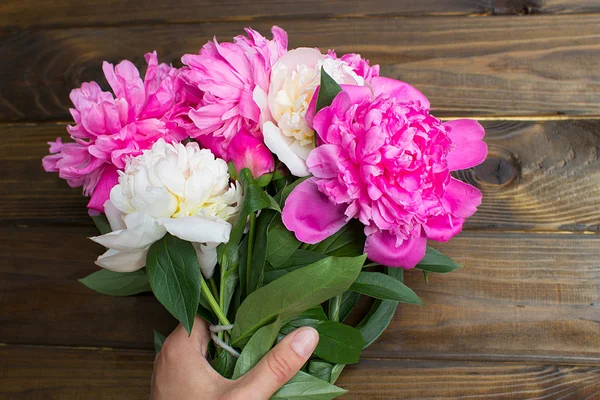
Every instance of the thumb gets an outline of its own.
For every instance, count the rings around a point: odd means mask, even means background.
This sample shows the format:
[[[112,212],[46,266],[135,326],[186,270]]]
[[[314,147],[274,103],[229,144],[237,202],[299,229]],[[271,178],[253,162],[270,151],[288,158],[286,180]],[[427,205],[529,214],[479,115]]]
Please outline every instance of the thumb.
[[[304,327],[296,330],[288,335],[268,353],[261,360],[253,369],[236,381],[241,391],[248,394],[253,393],[246,399],[268,399],[282,386],[296,374],[310,357],[317,345],[319,340],[318,332],[314,329],[310,327]]]

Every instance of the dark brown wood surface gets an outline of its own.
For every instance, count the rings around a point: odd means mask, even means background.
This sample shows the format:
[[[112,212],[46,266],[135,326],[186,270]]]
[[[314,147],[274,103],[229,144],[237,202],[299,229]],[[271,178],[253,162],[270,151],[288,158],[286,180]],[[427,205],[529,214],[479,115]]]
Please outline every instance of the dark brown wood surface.
[[[142,67],[144,53],[156,49],[163,60],[177,62],[182,53],[193,52],[215,34],[224,41],[249,25],[266,33],[274,23],[288,30],[291,46],[307,45],[361,53],[382,67],[382,74],[415,83],[431,100],[437,114],[445,118],[482,117],[490,152],[485,164],[457,175],[482,189],[485,199],[479,211],[465,226],[465,231],[449,243],[434,245],[466,267],[447,275],[430,274],[428,284],[417,271],[406,272],[406,281],[428,305],[421,307],[402,305],[385,333],[368,349],[359,365],[348,367],[338,383],[351,391],[345,398],[364,399],[474,398],[509,399],[600,399],[600,3],[594,0],[443,0],[305,1],[278,0],[238,1],[178,0],[171,2],[139,1],[11,0],[0,4],[0,344],[0,399],[148,399],[152,360],[152,328],[167,334],[176,323],[151,295],[120,298],[97,295],[76,281],[96,269],[92,261],[103,249],[86,238],[96,233],[87,215],[81,192],[40,168],[48,141],[67,134],[69,90],[90,79],[102,81],[100,62],[129,58]]]

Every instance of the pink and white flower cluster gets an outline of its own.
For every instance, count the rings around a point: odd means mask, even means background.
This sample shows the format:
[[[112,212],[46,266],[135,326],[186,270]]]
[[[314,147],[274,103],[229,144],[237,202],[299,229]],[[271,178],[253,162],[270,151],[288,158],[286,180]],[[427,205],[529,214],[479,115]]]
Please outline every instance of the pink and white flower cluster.
[[[379,76],[379,68],[356,54],[323,53],[313,48],[288,49],[287,32],[274,26],[271,40],[251,29],[229,42],[210,41],[196,54],[184,54],[181,69],[158,63],[157,52],[146,54],[147,67],[143,81],[134,64],[124,60],[115,67],[105,62],[102,69],[113,92],[103,91],[96,82],[86,83],[71,92],[75,125],[67,127],[72,142],[50,142],[50,155],[43,159],[44,169],[56,172],[73,187],[83,187],[84,194],[90,197],[90,213],[106,212],[117,233],[94,239],[112,249],[98,263],[115,271],[141,268],[148,245],[166,232],[178,231],[193,239],[207,269],[214,267],[214,246],[225,241],[241,199],[234,182],[231,187],[221,161],[232,161],[236,169],[249,168],[255,177],[274,172],[277,161],[285,165],[294,177],[310,177],[291,192],[283,211],[283,222],[302,242],[315,243],[333,234],[354,217],[363,222],[368,258],[387,266],[411,268],[423,258],[427,239],[444,241],[457,234],[482,201],[479,190],[452,177],[450,172],[481,164],[487,153],[483,129],[476,121],[462,120],[444,123],[430,114],[430,102],[416,89],[406,83]],[[344,88],[329,106],[315,112],[322,69]],[[218,195],[228,214],[208,213],[213,196]],[[183,226],[189,222],[203,227],[220,226],[215,232],[193,233],[194,226]],[[111,239],[123,236],[132,240],[125,248]],[[157,233],[149,239],[142,228],[149,223]],[[182,141],[190,139],[196,143],[183,147]],[[128,257],[136,262],[125,266]]]

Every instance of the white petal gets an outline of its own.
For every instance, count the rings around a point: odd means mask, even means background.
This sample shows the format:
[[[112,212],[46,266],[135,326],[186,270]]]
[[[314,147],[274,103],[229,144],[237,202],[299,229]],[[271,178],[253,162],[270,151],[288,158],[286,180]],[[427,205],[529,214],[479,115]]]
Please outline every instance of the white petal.
[[[138,191],[131,201],[136,211],[140,212],[144,212],[156,218],[169,217],[173,215],[177,209],[178,204],[178,200],[176,196],[164,187],[153,187],[149,186],[144,188],[144,191]]]
[[[134,211],[133,207],[130,202],[128,198],[123,194],[123,187],[119,184],[113,187],[110,192],[110,200],[115,207],[119,210],[124,213],[130,213]]]
[[[192,243],[197,255],[198,260],[203,274],[206,279],[210,279],[214,272],[215,267],[217,263],[217,247],[219,243],[208,243],[204,244],[200,243]]]
[[[165,228],[156,222],[156,220],[147,214],[136,212],[125,216],[124,221],[128,228],[91,238],[90,239],[110,249],[129,251],[133,250],[137,250],[149,247],[150,245],[164,236],[166,232]]]
[[[164,186],[171,192],[180,197],[183,197],[185,188],[186,179],[177,164],[177,161],[173,162],[163,159],[156,164],[153,168]],[[185,154],[185,149],[179,153],[180,154]]]
[[[132,272],[140,269],[144,267],[146,263],[146,257],[148,250],[147,248],[133,251],[119,251],[110,249],[96,259],[96,264],[101,267],[117,272]]]
[[[271,116],[268,105],[267,97],[267,93],[263,89],[258,86],[256,86],[253,92],[253,99],[255,103],[256,103],[260,110],[260,123],[261,127],[266,122],[271,120]]]
[[[187,216],[189,217],[171,218],[162,218],[157,221],[163,225],[166,230],[173,235],[181,239],[193,242],[208,243],[206,242],[223,243],[228,241],[232,226],[227,222],[217,219],[213,220],[197,216]]]
[[[294,142],[290,147],[291,150],[303,160],[306,161],[310,152],[315,148],[313,144],[312,143],[307,145],[300,145],[298,141],[294,141]]]
[[[292,140],[284,136],[279,128],[269,121],[263,125],[263,133],[265,144],[272,152],[276,154],[280,161],[285,164],[293,175],[299,177],[304,177],[310,175],[304,160],[292,151],[291,147]]]
[[[213,174],[206,170],[205,173],[197,173],[191,176],[187,181],[185,187],[185,195],[186,203],[192,204],[200,206],[208,199],[215,183]]]
[[[107,200],[104,205],[105,214],[111,227],[111,230],[114,231],[125,229],[126,227],[125,223],[123,219],[124,214],[118,209],[114,206],[111,200]]]

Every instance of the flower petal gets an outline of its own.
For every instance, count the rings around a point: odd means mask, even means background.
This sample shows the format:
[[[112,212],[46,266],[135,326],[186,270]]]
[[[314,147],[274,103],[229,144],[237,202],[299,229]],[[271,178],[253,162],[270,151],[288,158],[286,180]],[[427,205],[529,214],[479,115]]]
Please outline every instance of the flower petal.
[[[132,272],[140,269],[145,266],[148,249],[144,249],[129,251],[121,251],[110,249],[96,259],[96,264],[101,267],[117,272]]]
[[[447,185],[445,195],[442,201],[445,207],[450,211],[453,216],[466,219],[473,215],[477,211],[477,207],[481,204],[482,198],[482,193],[476,188],[468,184],[451,177],[451,182]]]
[[[459,233],[462,229],[465,219],[453,217],[451,214],[447,214],[445,215],[440,215],[429,219],[423,226],[423,228],[428,239],[442,242],[446,242]]]
[[[114,206],[110,200],[107,200],[104,205],[104,211],[112,231],[116,231],[126,229],[126,226],[123,218],[124,214]]]
[[[171,218],[162,218],[157,221],[162,225],[169,233],[183,240],[193,242],[206,243],[210,242],[221,243],[226,243],[229,239],[232,226],[228,222],[221,220],[213,220],[197,216],[187,216],[189,217]]]
[[[403,240],[399,246],[397,246],[397,237],[391,234],[387,231],[378,231],[368,236],[365,245],[365,252],[370,260],[389,267],[401,267],[407,269],[413,268],[421,261],[425,254],[427,238],[420,237]]]
[[[485,134],[484,128],[475,120],[461,119],[444,123],[444,126],[449,129],[448,135],[455,146],[455,149],[447,155],[448,166],[451,171],[462,170],[481,164],[487,156],[488,151],[486,143],[482,140]]]
[[[149,215],[141,212],[136,212],[127,215],[124,219],[127,228],[122,230],[111,232],[107,234],[90,238],[92,240],[110,249],[130,251],[131,250],[137,250],[149,247],[153,243],[161,238],[165,235],[166,231],[164,227],[157,223],[157,221]]]
[[[298,185],[291,193],[287,199],[282,214],[282,220],[287,229],[294,232],[296,237],[301,241],[310,244],[314,244],[323,240],[335,233],[345,225],[347,221],[344,213],[345,206],[332,203],[327,196],[319,191],[314,178],[311,178]]]
[[[418,102],[423,108],[430,109],[430,102],[421,92],[412,86],[404,82],[389,78],[379,76],[373,78],[371,84],[376,98],[378,95],[385,93],[392,97],[396,98],[398,101],[407,102]]]
[[[283,135],[280,129],[271,122],[269,121],[263,125],[263,133],[265,144],[288,168],[293,175],[298,177],[302,177],[310,175],[307,168],[304,160],[292,151],[291,146],[291,141]]]
[[[94,190],[90,200],[87,206],[89,208],[101,212],[105,212],[104,205],[109,198],[111,189],[118,184],[118,174],[116,168],[112,165],[108,165],[104,170]]]
[[[217,263],[217,247],[220,243],[192,243],[197,255],[198,261],[200,265],[202,273],[206,279],[210,279],[214,273],[215,267]]]
[[[330,144],[323,144],[312,151],[307,160],[307,166],[312,174],[316,177],[325,179],[336,178],[339,173],[339,158],[342,150],[338,147]]]

